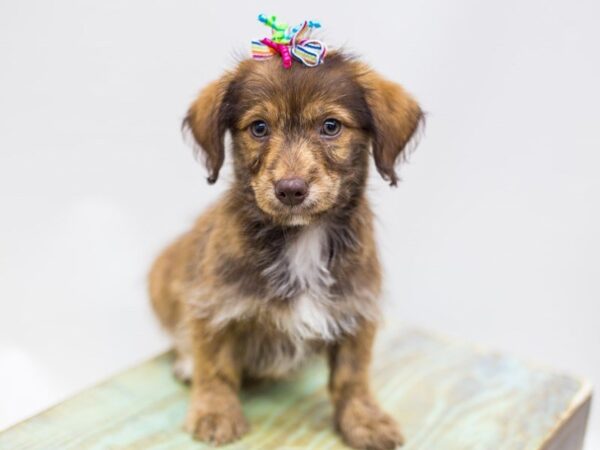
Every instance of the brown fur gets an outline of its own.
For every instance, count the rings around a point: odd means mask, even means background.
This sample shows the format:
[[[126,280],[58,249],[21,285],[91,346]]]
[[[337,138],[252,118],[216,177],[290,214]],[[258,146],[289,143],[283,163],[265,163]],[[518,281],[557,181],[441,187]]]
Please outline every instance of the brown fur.
[[[205,154],[210,183],[215,182],[224,160],[224,136],[227,130],[232,134],[235,181],[222,200],[205,212],[191,229],[163,252],[150,273],[150,294],[155,311],[164,326],[174,334],[177,357],[175,370],[180,378],[192,380],[192,399],[185,427],[198,439],[221,445],[239,438],[248,430],[237,395],[243,379],[280,377],[302,364],[309,356],[326,350],[331,365],[330,390],[335,409],[335,424],[347,444],[359,449],[391,449],[403,441],[394,421],[380,410],[369,389],[368,370],[377,321],[381,276],[373,235],[372,216],[365,194],[370,146],[378,171],[394,185],[398,179],[393,167],[423,117],[418,105],[399,85],[385,80],[362,64],[339,54],[330,54],[324,64],[310,69],[295,63],[291,70],[282,69],[279,61],[242,61],[235,70],[205,88],[190,108],[184,122]],[[280,179],[298,177],[309,183],[309,193],[305,201],[294,207],[276,200],[273,185]],[[337,137],[324,136],[320,125],[330,117],[342,122],[342,130]],[[255,137],[248,129],[256,119],[267,122],[270,133],[264,138]]]

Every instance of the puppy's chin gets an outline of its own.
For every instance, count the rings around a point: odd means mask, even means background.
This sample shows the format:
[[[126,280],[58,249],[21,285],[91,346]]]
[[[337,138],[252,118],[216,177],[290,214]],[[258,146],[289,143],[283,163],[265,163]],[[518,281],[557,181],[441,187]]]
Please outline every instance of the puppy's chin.
[[[263,207],[259,204],[259,208],[266,214],[271,217],[272,221],[281,226],[290,227],[299,227],[308,225],[312,223],[318,214],[310,209],[299,207],[295,207],[291,208],[287,207],[276,207],[278,208]]]
[[[311,224],[316,216],[309,211],[303,210],[300,208],[287,208],[283,211],[279,210],[277,212],[273,211],[265,211],[272,219],[276,223],[285,227],[299,227]]]
[[[312,217],[310,215],[298,214],[293,214],[283,218],[282,222],[285,225],[293,227],[297,227],[309,225],[312,221]]]

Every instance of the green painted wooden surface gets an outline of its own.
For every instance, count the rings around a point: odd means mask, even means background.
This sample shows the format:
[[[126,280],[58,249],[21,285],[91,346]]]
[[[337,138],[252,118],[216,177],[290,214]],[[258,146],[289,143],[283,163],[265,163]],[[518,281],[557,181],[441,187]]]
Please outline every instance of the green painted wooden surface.
[[[541,450],[550,441],[562,424],[590,399],[590,388],[586,383],[546,370],[531,367],[513,358],[475,350],[462,344],[437,338],[416,330],[405,330],[379,344],[373,368],[373,385],[383,406],[400,421],[407,441],[405,450]],[[171,354],[165,354],[115,377],[0,434],[0,449],[154,449],[200,449],[208,447],[192,440],[182,429],[189,393],[187,388],[174,380],[170,370]],[[332,411],[325,388],[327,375],[324,364],[316,362],[289,381],[254,388],[242,394],[244,410],[253,429],[241,442],[224,447],[228,449],[346,449],[331,427]]]

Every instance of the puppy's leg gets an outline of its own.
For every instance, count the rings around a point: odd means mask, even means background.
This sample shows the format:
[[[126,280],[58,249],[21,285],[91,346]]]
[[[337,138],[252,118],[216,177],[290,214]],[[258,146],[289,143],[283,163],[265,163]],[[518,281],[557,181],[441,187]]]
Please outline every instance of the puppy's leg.
[[[395,448],[403,443],[403,439],[396,423],[392,418],[380,409],[369,389],[368,374],[375,331],[375,325],[368,323],[363,323],[357,333],[352,336],[347,336],[331,347],[329,352],[330,372],[329,388],[334,406],[336,427],[347,444],[357,449],[372,450],[387,450]]]
[[[182,320],[177,326],[173,333],[174,341],[175,359],[173,367],[173,372],[176,378],[185,383],[190,383],[193,374],[194,362],[192,336],[186,320]]]
[[[206,335],[203,331],[203,323],[197,320],[192,326],[194,367],[193,371],[191,400],[186,421],[186,429],[197,439],[217,445],[221,445],[237,440],[248,431],[249,427],[242,410],[238,395],[241,377],[241,369],[235,360],[234,348],[235,344],[235,337],[232,333],[222,332],[217,335]]]
[[[186,321],[186,314],[184,314],[185,298],[185,293],[182,287],[186,285],[185,277],[187,268],[189,264],[185,248],[195,248],[186,241],[187,236],[183,236],[165,249],[155,261],[149,274],[149,291],[152,306],[162,325],[174,337],[175,357],[173,372],[177,378],[186,383],[190,381],[193,369],[193,357],[191,351],[191,336]]]

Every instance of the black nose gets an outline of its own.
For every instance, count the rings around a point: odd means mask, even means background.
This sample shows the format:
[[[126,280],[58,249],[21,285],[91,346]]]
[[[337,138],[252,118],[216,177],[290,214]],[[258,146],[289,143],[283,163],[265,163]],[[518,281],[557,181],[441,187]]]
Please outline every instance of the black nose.
[[[304,201],[308,193],[308,186],[306,182],[299,178],[280,179],[275,185],[275,193],[278,199],[283,203],[290,206],[298,205]]]

